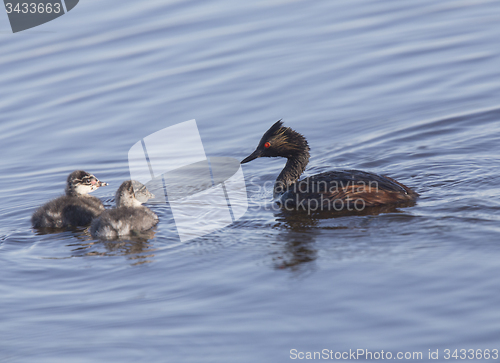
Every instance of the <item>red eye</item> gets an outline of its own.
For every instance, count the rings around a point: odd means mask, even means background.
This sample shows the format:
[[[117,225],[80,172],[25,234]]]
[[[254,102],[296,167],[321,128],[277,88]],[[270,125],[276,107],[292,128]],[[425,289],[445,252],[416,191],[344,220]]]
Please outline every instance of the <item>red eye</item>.
[[[264,145],[265,148],[268,148],[272,145],[268,142],[266,142]]]

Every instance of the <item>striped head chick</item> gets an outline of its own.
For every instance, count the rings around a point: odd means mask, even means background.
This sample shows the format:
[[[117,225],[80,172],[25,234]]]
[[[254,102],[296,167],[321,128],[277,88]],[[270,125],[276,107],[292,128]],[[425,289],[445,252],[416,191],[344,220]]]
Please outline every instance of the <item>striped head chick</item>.
[[[82,170],[78,170],[73,172],[68,176],[66,186],[66,195],[70,196],[74,196],[85,195],[96,190],[100,187],[109,185],[108,183],[102,182],[93,175]]]

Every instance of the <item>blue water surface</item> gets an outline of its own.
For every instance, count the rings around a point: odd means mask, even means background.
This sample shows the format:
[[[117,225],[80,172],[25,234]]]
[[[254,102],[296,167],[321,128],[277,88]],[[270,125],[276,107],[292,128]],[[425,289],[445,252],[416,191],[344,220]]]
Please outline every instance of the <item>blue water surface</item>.
[[[500,5],[499,1],[413,0],[286,1],[282,0],[239,2],[226,0],[141,2],[82,0],[70,13],[43,25],[13,35],[6,14],[0,16],[0,211],[0,362],[294,362],[292,352],[367,350],[374,352],[422,352],[422,360],[429,360],[429,349],[445,361],[445,349],[500,349],[500,201],[498,187],[500,180]],[[196,118],[207,156],[243,158],[252,152],[263,134],[278,118],[307,137],[312,157],[305,175],[336,169],[359,169],[388,175],[415,189],[421,196],[416,206],[382,214],[321,218],[291,215],[270,208],[271,189],[261,187],[272,183],[285,163],[278,159],[260,159],[244,165],[250,207],[243,218],[224,229],[181,244],[170,212],[164,205],[149,205],[161,217],[153,239],[104,242],[90,238],[84,227],[45,235],[31,228],[30,216],[38,206],[63,193],[65,178],[72,170],[85,169],[111,185],[92,193],[112,207],[115,189],[129,176],[127,153],[131,146],[144,137],[165,127]]]

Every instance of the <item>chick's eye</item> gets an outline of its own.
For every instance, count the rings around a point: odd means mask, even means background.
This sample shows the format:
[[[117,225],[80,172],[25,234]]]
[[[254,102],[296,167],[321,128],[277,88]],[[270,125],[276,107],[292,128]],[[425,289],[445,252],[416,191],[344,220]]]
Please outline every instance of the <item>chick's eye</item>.
[[[265,148],[268,148],[272,145],[268,142],[266,142],[264,145]]]

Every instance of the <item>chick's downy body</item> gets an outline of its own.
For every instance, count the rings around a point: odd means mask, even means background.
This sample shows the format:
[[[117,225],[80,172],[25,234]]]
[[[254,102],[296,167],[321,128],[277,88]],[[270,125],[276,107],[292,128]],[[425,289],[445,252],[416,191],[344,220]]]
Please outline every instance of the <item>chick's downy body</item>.
[[[88,195],[88,193],[108,184],[98,180],[95,176],[84,171],[79,170],[73,172],[68,176],[66,186],[66,195],[57,198],[38,208],[32,216],[32,225],[36,228],[62,228],[70,226],[85,226],[90,224],[92,220],[100,215],[105,210],[103,204],[98,198]]]
[[[96,238],[115,238],[141,232],[150,229],[158,223],[158,216],[146,207],[141,204],[150,198],[154,197],[147,189],[144,185],[136,181],[127,180],[123,183],[117,191],[115,196],[116,208],[106,210],[97,218],[92,223],[90,230],[92,236]]]

